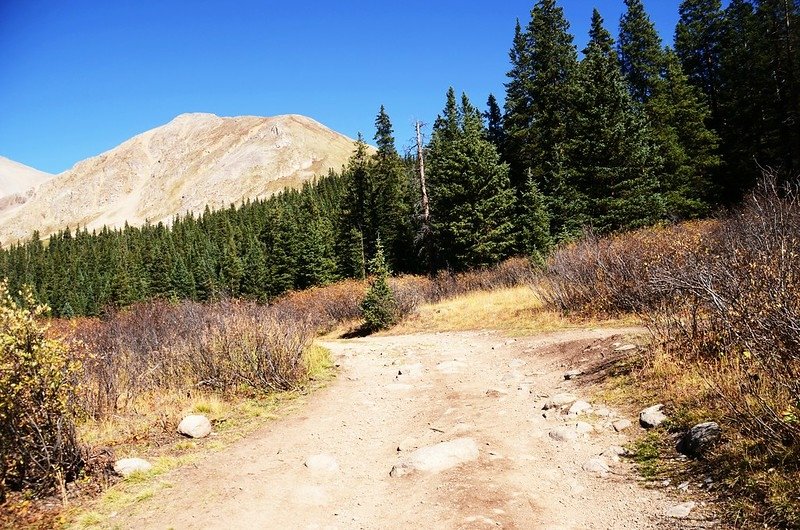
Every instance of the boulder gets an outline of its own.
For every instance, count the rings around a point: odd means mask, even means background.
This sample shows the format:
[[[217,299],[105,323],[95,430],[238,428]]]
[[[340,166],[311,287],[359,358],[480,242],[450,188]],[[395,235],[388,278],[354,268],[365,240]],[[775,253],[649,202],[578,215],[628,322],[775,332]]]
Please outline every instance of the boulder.
[[[578,438],[578,432],[574,428],[564,427],[559,427],[554,429],[549,432],[549,437],[554,440],[560,442],[564,442],[573,441]]]
[[[178,432],[181,434],[191,438],[203,438],[208,436],[212,430],[210,421],[205,415],[188,415],[181,421],[178,427]]]
[[[647,408],[640,412],[639,419],[639,423],[643,428],[648,429],[657,427],[667,419],[667,416],[660,411],[663,407],[662,403]]]
[[[589,460],[583,464],[582,468],[585,472],[595,474],[599,476],[606,476],[610,471],[609,467],[603,459],[598,457],[596,457]]]
[[[152,465],[146,460],[139,458],[125,458],[116,461],[114,465],[114,471],[121,476],[126,477],[137,472],[146,472],[152,469]]]
[[[567,393],[562,393],[552,396],[544,405],[542,410],[548,410],[563,407],[571,404],[577,401],[577,397],[571,394]]]
[[[405,475],[414,471],[419,471],[431,473],[437,473],[476,459],[480,456],[477,444],[473,438],[459,438],[450,441],[420,448],[410,454],[408,458],[394,466],[390,472],[390,476],[397,477]]]
[[[568,411],[569,415],[578,415],[592,411],[592,406],[588,402],[579,400],[572,403]]]
[[[575,425],[575,429],[577,433],[582,434],[589,434],[594,432],[594,426],[586,422],[577,422]]]
[[[611,424],[616,432],[621,432],[626,429],[630,428],[632,426],[632,422],[627,419],[622,419],[615,421]]]
[[[676,449],[681,453],[689,456],[696,457],[702,456],[708,449],[718,442],[721,436],[721,430],[719,425],[715,422],[705,422],[694,426],[683,436],[677,445]]]
[[[334,473],[339,471],[339,467],[336,458],[329,454],[316,454],[318,455],[313,455],[307,458],[304,464],[310,471],[325,473]]]

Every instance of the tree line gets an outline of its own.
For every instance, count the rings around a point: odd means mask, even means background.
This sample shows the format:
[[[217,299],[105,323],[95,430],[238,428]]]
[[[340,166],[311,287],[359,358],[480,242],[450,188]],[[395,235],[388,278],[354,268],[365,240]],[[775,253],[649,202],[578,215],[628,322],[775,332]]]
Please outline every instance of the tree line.
[[[485,112],[451,88],[424,148],[430,216],[423,215],[418,157],[399,155],[387,111],[382,106],[375,120],[375,149],[359,137],[347,166],[303,187],[222,210],[176,216],[171,223],[95,231],[65,229],[43,241],[38,235],[0,251],[0,275],[8,277],[13,293],[26,283],[58,316],[98,315],[108,306],[122,306],[153,297],[207,300],[223,295],[268,301],[287,291],[370,274],[369,265],[379,253],[392,271],[414,273],[463,270],[491,265],[514,254],[541,259],[553,245],[576,237],[588,226],[601,233],[699,217],[738,200],[755,182],[761,166],[774,167],[793,177],[800,168],[800,61],[798,54],[800,4],[795,0],[733,0],[723,9],[720,0],[686,0],[681,3],[674,48],[665,47],[641,0],[627,0],[616,41],[595,9],[587,46],[579,55],[562,9],[555,0],[538,0],[524,26],[518,21],[513,35],[503,108],[491,94]]]

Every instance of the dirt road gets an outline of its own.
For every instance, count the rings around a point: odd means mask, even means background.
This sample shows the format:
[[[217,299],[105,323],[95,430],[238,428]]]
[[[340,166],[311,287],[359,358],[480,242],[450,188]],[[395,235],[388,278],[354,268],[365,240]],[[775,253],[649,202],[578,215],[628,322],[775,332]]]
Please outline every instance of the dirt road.
[[[551,334],[525,339],[509,339],[492,332],[447,333],[378,337],[327,343],[341,367],[338,378],[329,387],[312,396],[301,412],[272,423],[225,450],[211,454],[197,465],[175,470],[167,479],[174,486],[137,505],[136,512],[118,515],[113,522],[123,528],[370,528],[541,528],[545,529],[646,528],[672,526],[663,514],[672,503],[658,491],[641,488],[628,462],[618,462],[609,447],[624,445],[626,437],[609,426],[616,414],[593,402],[594,411],[578,416],[551,412],[546,419],[541,408],[552,396],[569,391],[592,403],[573,382],[564,380],[563,373],[608,353],[609,338],[620,330],[579,330]],[[445,465],[466,461],[444,470],[424,471],[397,464],[419,460],[415,449],[459,439],[470,447],[466,455],[452,457]],[[394,466],[407,474],[389,476]]]

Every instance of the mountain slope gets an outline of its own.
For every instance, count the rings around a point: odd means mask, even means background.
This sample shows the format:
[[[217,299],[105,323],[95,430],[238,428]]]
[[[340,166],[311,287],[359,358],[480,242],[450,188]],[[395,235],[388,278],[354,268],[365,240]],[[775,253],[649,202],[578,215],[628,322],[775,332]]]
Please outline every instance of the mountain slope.
[[[124,224],[138,225],[148,222],[169,221],[174,215],[189,211],[200,212],[207,206],[218,208],[249,198],[266,197],[287,186],[294,187],[345,164],[353,150],[353,140],[331,130],[309,118],[297,115],[287,115],[267,118],[248,116],[228,118],[207,114],[184,114],[165,125],[138,135],[107,152],[78,163],[71,169],[41,184],[25,204],[0,213],[0,241],[6,243],[27,238],[36,229],[44,236],[66,227],[86,226],[91,230],[105,225],[118,227]]]
[[[0,198],[16,194],[22,194],[53,177],[53,175],[35,169],[4,157],[0,156]]]

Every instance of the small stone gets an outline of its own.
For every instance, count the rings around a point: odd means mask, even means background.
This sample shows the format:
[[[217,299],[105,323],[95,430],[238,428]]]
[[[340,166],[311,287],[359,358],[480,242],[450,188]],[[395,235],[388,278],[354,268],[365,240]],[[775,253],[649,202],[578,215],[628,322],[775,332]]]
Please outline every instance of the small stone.
[[[641,411],[639,417],[639,423],[643,428],[648,429],[657,427],[667,419],[667,416],[662,413],[660,409],[664,408],[662,404],[657,404]]]
[[[588,402],[579,400],[574,402],[570,407],[568,413],[571,415],[578,415],[592,411],[592,406]]]
[[[670,518],[680,519],[684,519],[688,517],[693,509],[696,507],[696,503],[692,501],[687,502],[670,507],[666,512],[666,516]]]
[[[114,467],[114,471],[121,476],[126,477],[134,473],[141,472],[146,472],[152,469],[152,464],[145,460],[140,458],[124,458],[126,459],[121,459],[115,462]]]
[[[578,434],[575,429],[566,427],[559,427],[549,432],[549,437],[556,441],[563,442],[573,441],[578,438]]]
[[[582,434],[588,434],[594,432],[594,427],[590,424],[586,422],[577,422],[575,425],[575,429],[577,433]]]
[[[611,424],[616,432],[621,432],[631,427],[633,423],[627,419],[622,419],[615,421]]]
[[[594,414],[599,417],[607,418],[612,416],[613,414],[611,410],[605,407],[599,407],[601,408],[594,409],[593,414]]]
[[[706,422],[694,426],[682,437],[676,448],[678,452],[689,456],[696,457],[702,456],[708,449],[718,442],[721,436],[721,430],[719,425],[715,422]]]
[[[635,350],[639,347],[633,344],[624,344],[626,345],[621,345],[617,347],[615,347],[614,351],[617,352],[625,352]]]
[[[592,458],[583,464],[582,469],[588,473],[592,473],[601,476],[606,476],[610,470],[608,466],[605,461],[601,458]]]
[[[579,369],[575,369],[567,372],[563,376],[565,380],[571,380],[579,377],[583,375],[583,371]]]
[[[417,447],[417,441],[411,437],[407,437],[402,441],[398,444],[397,451],[400,452],[405,452],[413,450]]]
[[[542,409],[546,410],[563,407],[571,404],[577,401],[577,397],[571,394],[567,393],[562,393],[551,397],[544,405]]]
[[[677,488],[679,491],[686,492],[689,490],[690,483],[687,481],[678,485]]]
[[[339,467],[335,457],[329,454],[316,454],[318,455],[313,455],[307,458],[304,464],[310,471],[325,473],[334,473],[339,471]]]
[[[487,397],[498,398],[504,395],[508,395],[508,392],[502,389],[490,389],[486,391],[486,395]]]
[[[197,439],[206,437],[212,432],[211,424],[207,417],[203,415],[187,415],[180,423],[177,430],[181,434],[188,437]]]

